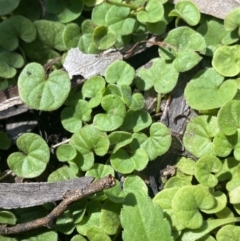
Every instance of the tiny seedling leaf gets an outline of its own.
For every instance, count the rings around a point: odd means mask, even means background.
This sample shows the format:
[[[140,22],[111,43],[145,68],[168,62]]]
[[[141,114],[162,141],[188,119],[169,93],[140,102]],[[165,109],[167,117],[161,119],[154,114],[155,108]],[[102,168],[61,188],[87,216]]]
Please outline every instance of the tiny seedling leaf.
[[[77,152],[72,146],[68,144],[64,144],[64,145],[59,146],[56,151],[56,155],[59,161],[63,162],[74,159],[76,157],[77,153]]]

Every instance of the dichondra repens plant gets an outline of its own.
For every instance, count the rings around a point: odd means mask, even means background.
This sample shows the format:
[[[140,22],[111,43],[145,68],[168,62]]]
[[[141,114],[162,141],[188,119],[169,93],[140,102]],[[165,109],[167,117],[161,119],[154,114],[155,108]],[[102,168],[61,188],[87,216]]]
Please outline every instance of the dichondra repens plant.
[[[0,236],[0,240],[59,240],[63,233],[70,241],[97,240],[111,241],[121,237],[123,241],[148,240],[193,240],[218,241],[227,240],[230,234],[232,239],[237,241],[240,235],[239,218],[240,159],[239,114],[240,103],[239,92],[240,81],[239,76],[240,70],[239,21],[240,9],[235,9],[227,15],[224,21],[201,14],[193,1],[183,0],[174,5],[165,0],[113,1],[57,0],[45,1],[19,0],[12,1],[2,0],[0,4],[0,89],[3,90],[17,83],[21,100],[32,109],[50,113],[58,109],[62,126],[71,138],[52,149],[43,137],[35,133],[23,133],[16,141],[17,151],[10,153],[11,141],[4,131],[0,130],[0,149],[9,156],[0,155],[1,160],[16,176],[26,179],[39,178],[53,162],[53,155],[58,163],[45,180],[52,182],[84,176],[93,176],[96,180],[109,174],[125,177],[116,181],[116,186],[98,193],[90,198],[74,204],[57,220],[56,227],[50,231],[46,229],[24,235],[8,238]],[[164,188],[151,199],[145,182],[140,178],[140,174],[147,166],[149,162],[153,162],[168,151],[172,141],[171,130],[165,125],[152,117],[155,113],[146,108],[145,93],[153,90],[159,106],[160,97],[171,93],[181,79],[182,72],[190,71],[196,66],[201,68],[188,83],[184,91],[184,96],[188,105],[197,112],[197,116],[190,120],[183,137],[183,146],[197,161],[187,157],[181,157],[176,165],[176,174],[165,183]],[[148,40],[150,35],[160,36],[162,45],[157,42],[159,56],[151,60],[151,67],[136,70],[120,57],[113,58],[104,51],[110,49],[110,53],[129,45]],[[29,221],[47,214],[53,207],[53,203],[32,208],[7,211],[0,210],[0,222],[9,225]],[[84,57],[72,70],[66,62],[71,48],[76,48]],[[71,87],[72,75],[82,75],[85,79],[79,89]],[[47,69],[46,65],[59,58],[58,62],[53,62]],[[103,63],[110,59],[110,63],[105,67]]]

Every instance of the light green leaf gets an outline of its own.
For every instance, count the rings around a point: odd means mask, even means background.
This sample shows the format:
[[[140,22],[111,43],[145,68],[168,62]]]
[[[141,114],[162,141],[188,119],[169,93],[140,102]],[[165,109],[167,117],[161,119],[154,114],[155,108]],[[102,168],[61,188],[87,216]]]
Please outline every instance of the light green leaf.
[[[155,0],[149,0],[146,5],[144,10],[138,12],[137,14],[137,18],[139,22],[144,23],[148,22],[150,23],[154,23],[159,21],[162,20],[164,12],[164,10],[163,6],[159,1]]]
[[[101,131],[97,128],[92,125],[86,125],[80,130],[74,133],[70,140],[70,144],[77,150],[82,154],[84,155],[88,154],[94,151],[96,155],[103,156],[107,153],[109,146],[109,141],[107,137],[107,134]]]
[[[224,240],[233,241],[238,241],[240,236],[240,227],[232,225],[226,225],[224,226],[218,231],[216,235],[217,241],[226,241]]]
[[[55,182],[62,181],[75,178],[77,177],[75,173],[73,173],[72,169],[67,166],[63,166],[59,168],[52,172],[48,177],[48,182]]]
[[[36,63],[31,63],[26,65],[20,75],[18,80],[19,90],[19,94],[21,98],[26,104],[35,109],[41,110],[48,111],[54,110],[60,107],[66,99],[70,91],[70,81],[67,73],[61,70],[57,70],[52,72],[46,80],[46,75],[44,69],[40,64]]]
[[[239,100],[232,100],[222,106],[218,113],[217,120],[218,118],[218,124],[221,131],[222,132],[226,135],[229,136],[235,134],[239,128],[240,122],[239,114],[240,102]]]
[[[220,46],[214,53],[212,61],[212,65],[218,73],[224,76],[228,77],[232,77],[238,74],[239,74],[240,70],[239,62],[240,58],[240,45],[234,45],[232,46]]]
[[[207,156],[205,155],[198,160],[195,166],[196,168],[195,176],[199,183],[207,187],[214,187],[217,185],[218,181],[217,177],[213,174],[220,172],[222,168],[222,163],[217,157],[213,156]]]
[[[237,85],[235,80],[228,80],[223,82],[224,78],[216,72],[213,68],[209,68],[209,69],[198,72],[188,84],[184,92],[185,97],[188,104],[193,108],[199,110],[209,110],[213,109],[218,108],[225,104],[232,99],[235,95],[237,91]],[[204,96],[204,98],[201,97]]]
[[[63,40],[65,45],[68,51],[69,50],[77,46],[78,46],[78,44],[80,36],[80,30],[79,26],[75,23],[69,23],[65,28],[63,32]]]
[[[228,31],[232,31],[236,29],[238,29],[238,33],[239,33],[240,21],[240,8],[238,8],[240,7],[236,8],[229,12],[226,16],[224,20],[224,28]]]
[[[169,129],[163,124],[158,122],[152,124],[149,131],[150,135],[149,137],[142,133],[137,133],[133,134],[133,139],[134,139],[131,145],[131,149],[133,150],[137,150],[138,148],[142,148],[146,151],[148,155],[150,160],[154,160],[158,156],[163,155],[169,148],[171,144],[171,135]]]
[[[85,122],[90,121],[91,117],[91,114],[92,110],[89,106],[88,102],[87,102],[83,100],[79,100],[77,104],[75,106],[67,107],[64,108],[61,113],[61,120],[63,127],[67,130],[72,133],[76,132],[76,131],[81,129],[82,125],[82,122]]]
[[[133,111],[135,110],[129,110],[126,114],[124,121],[121,127],[122,130],[126,131],[133,130],[133,132],[138,132],[150,126],[152,122],[151,116],[150,115],[147,111],[143,110],[139,110]]]
[[[199,23],[200,19],[200,13],[197,7],[192,1],[188,1],[184,0],[184,1],[177,2],[175,6],[175,9],[170,12],[169,16],[175,16],[177,17],[176,21],[178,24],[179,19],[183,19],[188,25],[193,26],[197,25]]]
[[[111,84],[117,83],[117,85],[123,85],[121,84],[131,85],[132,82],[134,78],[135,73],[134,68],[125,62],[123,61],[115,61],[115,62],[108,66],[105,76],[107,82]]]
[[[195,175],[195,170],[196,162],[193,160],[189,158],[183,157],[181,157],[177,164],[176,165],[176,166],[181,172],[186,174],[189,175]]]
[[[102,108],[106,111],[106,115],[105,113],[96,114],[93,120],[94,125],[98,127],[100,130],[107,131],[112,131],[120,127],[123,123],[126,112],[126,108],[124,103],[123,102],[118,96],[110,94],[102,98],[101,104]]]
[[[111,239],[101,228],[97,227],[92,227],[87,230],[87,234],[86,234],[89,240],[92,241],[100,241],[98,240],[107,241],[111,241]]]
[[[202,210],[206,210],[210,209],[214,207],[215,201],[211,194],[209,193],[208,189],[200,185],[196,185],[198,186],[186,186],[179,189],[173,198],[172,203],[172,208],[174,213],[179,220],[186,228],[191,229],[196,229],[201,227],[203,223],[203,218],[200,212],[198,211]]]
[[[25,178],[33,178],[38,176],[43,173],[46,167],[50,157],[50,152],[48,146],[44,140],[39,136],[35,134],[31,133],[27,133],[22,135],[18,138],[16,143],[21,152],[15,152],[8,156],[7,162],[10,168],[17,176]]]
[[[56,151],[56,155],[59,161],[63,162],[74,159],[76,157],[77,153],[77,152],[72,146],[68,144],[64,144],[64,145],[59,146]]]
[[[120,216],[119,218],[121,207],[122,209],[122,204],[116,203],[114,203],[108,200],[106,200],[103,205],[101,212],[100,223],[100,225],[105,233],[109,235],[113,235],[116,234],[120,226]]]
[[[142,192],[142,193],[147,195],[148,193],[148,186],[147,188],[146,184],[143,179],[136,175],[128,175],[124,181],[123,186],[124,193],[134,193],[136,191]]]
[[[141,171],[142,170],[145,168],[148,162],[148,156],[145,150],[143,149],[137,149],[135,153],[132,153],[131,157],[127,152],[122,149],[119,149],[119,150],[115,152],[111,155],[110,160],[112,167],[117,171],[121,173],[126,174],[133,172],[133,170]]]
[[[159,205],[154,204],[150,198],[145,194],[139,191],[135,191],[134,193],[130,193],[126,195],[121,213],[121,223],[124,230],[122,236],[125,241],[137,241],[142,240],[146,241],[159,240],[169,241],[174,239],[171,236],[170,226],[166,219],[163,216],[162,210]]]
[[[0,223],[3,224],[15,225],[17,221],[17,219],[15,215],[11,212],[7,211],[0,211]]]
[[[156,58],[151,61],[153,62],[150,68],[144,69],[146,68],[142,68],[138,71],[136,81],[136,85],[139,89],[140,90],[148,90],[152,87],[154,86],[154,89],[159,93],[165,94],[171,92],[175,86],[177,82],[178,77],[178,73],[174,67],[173,64],[166,63],[163,59],[159,58]]]
[[[205,115],[206,116],[198,116],[192,119],[189,123],[184,134],[183,138],[183,142],[186,149],[196,157],[200,157],[206,155],[216,155],[214,148],[214,146],[211,139],[218,133],[219,129],[217,123],[217,118],[213,116],[209,116]]]

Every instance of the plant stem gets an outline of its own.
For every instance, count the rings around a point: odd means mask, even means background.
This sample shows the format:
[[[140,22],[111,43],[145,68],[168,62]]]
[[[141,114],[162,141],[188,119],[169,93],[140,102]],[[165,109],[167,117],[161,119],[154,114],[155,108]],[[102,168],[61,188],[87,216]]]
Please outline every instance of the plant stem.
[[[156,110],[156,114],[160,112],[161,102],[161,93],[158,93],[157,102]]]

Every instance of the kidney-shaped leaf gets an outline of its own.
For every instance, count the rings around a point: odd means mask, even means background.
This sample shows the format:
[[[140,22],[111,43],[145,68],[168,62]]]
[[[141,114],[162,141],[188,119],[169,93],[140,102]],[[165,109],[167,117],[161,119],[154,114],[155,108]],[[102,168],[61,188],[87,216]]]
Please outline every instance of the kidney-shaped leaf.
[[[70,144],[77,150],[82,154],[84,155],[94,151],[97,155],[102,156],[106,154],[108,150],[109,146],[109,141],[106,133],[105,133],[101,131],[97,128],[92,125],[87,125],[89,126],[85,126],[80,130],[74,133],[72,137],[71,136]]]
[[[149,1],[148,1],[144,10],[138,12],[137,14],[137,18],[139,22],[146,23],[146,22],[150,23],[154,23],[159,21],[163,18],[164,10],[163,6],[160,1],[155,0],[151,0]]]
[[[31,63],[26,65],[20,75],[18,80],[19,90],[19,94],[22,100],[29,106],[35,109],[41,110],[48,111],[54,110],[60,107],[66,99],[70,91],[70,80],[66,72],[59,70],[53,71],[46,80],[46,74],[43,67],[37,63]]]
[[[169,15],[170,16],[176,16],[177,18],[177,23],[179,18],[183,19],[187,24],[189,24],[190,26],[194,26],[198,24],[200,20],[200,13],[197,7],[193,2],[184,0],[184,1],[177,2],[176,6],[175,4],[175,9],[170,12]]]
[[[5,51],[0,53],[0,77],[5,78],[10,78],[14,77],[17,73],[17,68],[21,68],[24,64],[24,60],[22,56],[20,54],[13,52],[9,52]]]
[[[240,8],[238,8],[240,7],[236,8],[229,12],[226,16],[224,20],[224,27],[227,31],[231,31],[235,30],[235,29],[240,27]]]
[[[14,10],[19,4],[20,0],[1,0],[0,3],[0,16],[8,14]]]
[[[17,176],[25,178],[33,178],[39,176],[45,169],[49,160],[50,156],[50,152],[48,146],[44,140],[39,136],[35,134],[31,133],[27,133],[20,136],[17,140],[17,145],[21,152],[17,152],[13,153],[8,157],[7,161],[10,168]]]
[[[212,61],[213,68],[214,67],[218,73],[224,76],[231,77],[236,75],[239,74],[240,70],[239,59],[240,61],[240,45],[235,45],[231,46],[222,46],[217,49],[214,53]]]
[[[121,149],[115,152],[111,155],[110,160],[112,167],[117,171],[121,173],[126,174],[130,173],[134,170],[140,171],[144,169],[146,166],[148,162],[148,156],[145,150],[140,148],[141,149],[137,149],[135,153],[132,154],[132,156],[129,156],[127,152]]]
[[[167,152],[171,144],[171,136],[170,131],[164,124],[157,122],[159,123],[153,123],[150,128],[149,133],[150,131],[150,135],[148,138],[145,134],[141,133],[137,133],[133,134],[133,139],[134,139],[131,145],[132,150],[136,150],[139,148],[144,148],[148,155],[150,160],[154,160],[157,156],[163,155],[166,151]]]
[[[19,42],[19,38],[25,42],[29,43],[33,41],[36,37],[36,30],[32,22],[28,19],[22,16],[20,16],[14,15],[16,16],[12,16],[8,19],[0,23],[0,29],[1,35],[0,42],[0,46],[4,47],[6,50],[11,51],[15,50],[18,46]]]
[[[116,129],[122,125],[126,113],[126,109],[125,105],[122,100],[118,96],[110,94],[106,96],[102,99],[101,104],[104,110],[106,110],[106,114],[101,113],[96,115],[95,116],[93,121],[96,126],[100,129],[104,131],[111,131]]]
[[[179,189],[173,198],[172,202],[172,206],[174,213],[181,223],[187,228],[192,229],[196,229],[201,227],[203,223],[203,219],[202,214],[198,211],[201,210],[206,210],[210,209],[214,207],[215,201],[213,197],[208,190],[208,189],[200,185],[196,185],[198,186],[186,186]]]
[[[214,146],[211,140],[218,132],[219,131],[217,123],[217,118],[213,116],[199,116],[194,118],[193,118],[189,124],[188,125],[184,134],[183,141],[185,148],[196,157],[200,157],[207,154],[208,155],[215,155]]]
[[[235,95],[237,91],[237,86],[236,81],[232,80],[228,80],[223,83],[224,78],[216,72],[213,68],[209,68],[209,69],[198,72],[194,77],[188,84],[185,90],[184,94],[186,98],[187,103],[193,108],[199,110],[208,110],[218,108],[225,104],[232,99]]]
[[[198,182],[204,186],[209,187],[213,187],[217,185],[218,181],[217,177],[212,173],[217,173],[221,171],[222,167],[222,163],[217,157],[213,156],[203,156],[197,161],[196,166],[195,164],[196,170],[195,175]]]
[[[163,59],[159,58],[156,58],[152,60],[152,64],[150,68],[146,68],[144,67],[139,70],[137,74],[136,83],[137,87],[141,90],[149,90],[153,85],[155,90],[159,93],[165,94],[170,92],[175,86],[177,82],[178,77],[178,73],[174,67],[173,64],[166,63]]]

